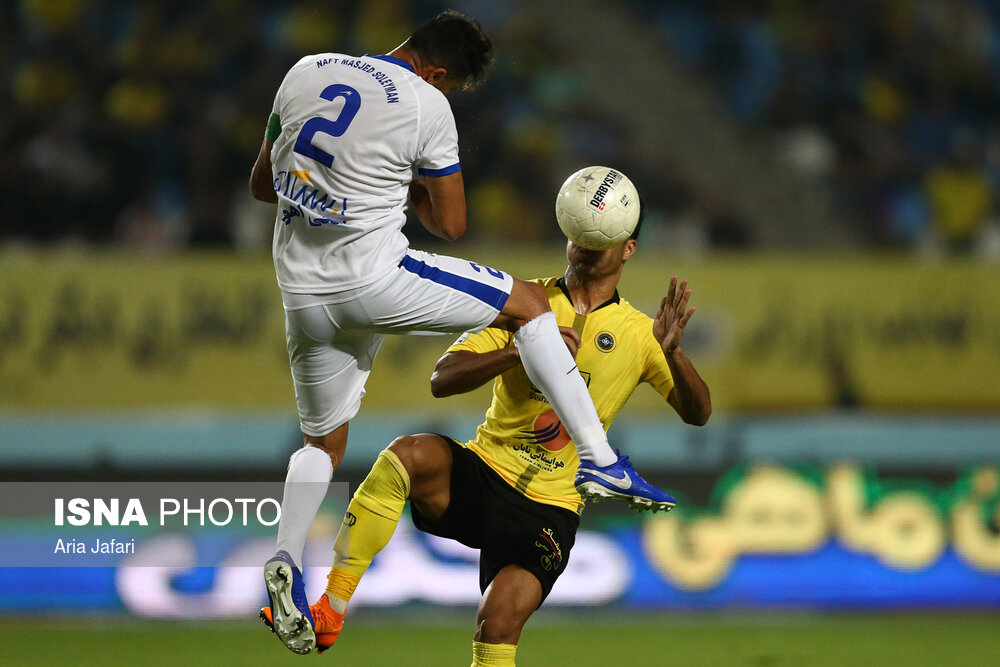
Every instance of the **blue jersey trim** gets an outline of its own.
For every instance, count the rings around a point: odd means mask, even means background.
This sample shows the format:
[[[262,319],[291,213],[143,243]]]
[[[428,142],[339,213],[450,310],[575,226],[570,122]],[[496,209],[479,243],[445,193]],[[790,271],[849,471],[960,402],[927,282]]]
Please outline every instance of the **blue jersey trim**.
[[[498,310],[502,310],[509,296],[507,292],[459,275],[453,274],[427,264],[406,254],[400,262],[399,266],[421,278],[452,288],[469,295]]]
[[[382,54],[384,55],[368,56],[372,58],[381,60],[395,64],[415,73],[415,71],[412,65],[406,61],[392,56]]]
[[[433,169],[419,168],[417,173],[421,176],[441,177],[460,171],[461,167],[460,163],[455,163],[455,164],[439,169]]]

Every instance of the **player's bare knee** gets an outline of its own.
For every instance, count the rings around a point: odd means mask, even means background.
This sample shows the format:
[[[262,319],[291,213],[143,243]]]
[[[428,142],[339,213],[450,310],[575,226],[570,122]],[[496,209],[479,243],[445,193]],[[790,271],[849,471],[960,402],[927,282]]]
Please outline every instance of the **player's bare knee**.
[[[433,473],[435,469],[435,453],[434,448],[438,443],[431,440],[431,437],[424,434],[418,435],[407,435],[398,437],[391,443],[387,449],[393,452],[403,465],[412,481],[421,479]]]
[[[410,435],[400,436],[393,440],[387,448],[388,450],[393,452],[403,465],[411,477],[417,472],[420,458],[419,446],[419,442],[417,437]]]
[[[411,488],[416,489],[420,487],[429,480],[440,479],[442,474],[449,470],[451,453],[448,444],[439,436],[431,434],[418,434],[397,437],[387,449],[393,452],[403,465],[411,481]]]

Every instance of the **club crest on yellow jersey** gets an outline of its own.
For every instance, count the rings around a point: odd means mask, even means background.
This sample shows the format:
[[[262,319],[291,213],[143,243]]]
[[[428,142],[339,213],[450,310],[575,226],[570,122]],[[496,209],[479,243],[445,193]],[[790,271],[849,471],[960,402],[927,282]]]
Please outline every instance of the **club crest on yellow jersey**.
[[[596,336],[594,340],[596,347],[601,351],[606,353],[612,351],[615,347],[617,342],[615,337],[610,331],[601,331]]]

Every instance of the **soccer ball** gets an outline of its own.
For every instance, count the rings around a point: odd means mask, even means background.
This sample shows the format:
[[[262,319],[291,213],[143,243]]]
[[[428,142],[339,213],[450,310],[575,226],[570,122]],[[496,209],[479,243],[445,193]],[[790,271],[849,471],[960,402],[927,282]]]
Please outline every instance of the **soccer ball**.
[[[602,166],[591,166],[580,170],[570,176],[561,187],[556,199],[555,208],[557,221],[561,230],[575,244],[586,249],[601,250],[613,247],[625,242],[633,232],[638,221],[640,210],[638,194],[632,182],[620,171]]]

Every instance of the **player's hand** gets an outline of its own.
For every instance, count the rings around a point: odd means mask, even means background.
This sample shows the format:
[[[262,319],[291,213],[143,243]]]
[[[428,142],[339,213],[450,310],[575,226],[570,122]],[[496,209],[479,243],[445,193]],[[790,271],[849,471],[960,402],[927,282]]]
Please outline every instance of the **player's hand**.
[[[679,346],[686,325],[695,311],[694,307],[688,308],[688,304],[691,294],[691,290],[687,288],[687,279],[682,280],[678,288],[678,276],[674,275],[670,281],[667,296],[662,299],[661,304],[653,323],[653,335],[661,347],[665,355],[671,355]]]
[[[576,358],[581,343],[581,339],[578,333],[571,327],[560,326],[559,328],[565,343],[574,359]]]

